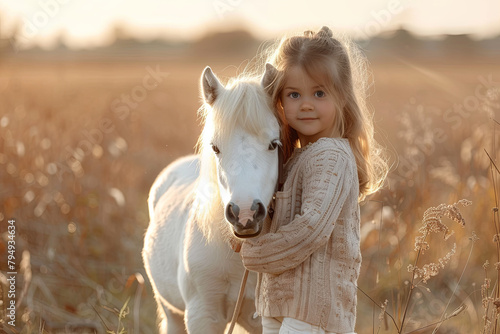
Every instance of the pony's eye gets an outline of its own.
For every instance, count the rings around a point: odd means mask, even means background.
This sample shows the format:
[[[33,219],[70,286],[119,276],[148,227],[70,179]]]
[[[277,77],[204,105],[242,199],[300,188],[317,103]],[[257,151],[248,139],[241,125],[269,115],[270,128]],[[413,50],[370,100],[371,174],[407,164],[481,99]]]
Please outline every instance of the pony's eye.
[[[220,152],[219,148],[215,145],[213,143],[211,146],[213,151],[214,151],[215,154],[219,154]]]
[[[270,151],[274,150],[278,147],[280,143],[279,140],[275,140],[271,141],[271,142],[268,148]]]

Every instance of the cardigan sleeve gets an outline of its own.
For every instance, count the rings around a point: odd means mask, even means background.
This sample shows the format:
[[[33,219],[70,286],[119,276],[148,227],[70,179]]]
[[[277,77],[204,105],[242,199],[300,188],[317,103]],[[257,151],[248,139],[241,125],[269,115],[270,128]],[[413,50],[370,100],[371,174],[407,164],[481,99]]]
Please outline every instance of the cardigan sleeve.
[[[243,243],[241,251],[243,263],[247,269],[254,271],[275,274],[279,274],[287,270],[294,268],[303,262],[315,251],[326,244],[331,236],[337,219],[353,184],[350,164],[355,163],[350,155],[341,150],[324,150],[305,161],[305,167],[303,183],[301,215],[297,215],[287,224],[281,224],[276,232],[263,235],[253,239],[248,239]]]

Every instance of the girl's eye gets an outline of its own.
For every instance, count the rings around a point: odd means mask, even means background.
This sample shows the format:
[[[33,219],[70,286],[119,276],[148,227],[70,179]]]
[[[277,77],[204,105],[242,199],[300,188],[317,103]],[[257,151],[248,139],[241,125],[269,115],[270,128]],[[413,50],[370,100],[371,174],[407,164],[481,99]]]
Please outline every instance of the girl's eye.
[[[324,91],[317,91],[316,93],[315,91],[315,96],[319,98],[325,97],[325,95],[326,95]]]
[[[296,92],[293,92],[289,94],[290,97],[294,99],[299,98],[300,96],[300,94]]]
[[[220,152],[219,148],[215,145],[213,143],[211,146],[213,151],[214,151],[215,154],[219,154]]]

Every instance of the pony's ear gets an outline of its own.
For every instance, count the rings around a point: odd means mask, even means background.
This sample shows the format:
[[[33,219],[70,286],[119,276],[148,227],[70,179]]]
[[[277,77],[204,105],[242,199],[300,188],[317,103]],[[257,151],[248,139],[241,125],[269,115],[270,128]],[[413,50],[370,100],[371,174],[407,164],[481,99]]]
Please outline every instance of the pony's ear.
[[[204,70],[201,79],[201,86],[203,97],[207,104],[212,105],[216,99],[221,90],[224,88],[218,79],[214,74],[208,65]]]
[[[278,71],[272,64],[268,63],[266,63],[265,68],[265,72],[262,77],[261,82],[262,87],[263,87],[268,94],[271,94],[272,90],[271,88],[276,78]]]

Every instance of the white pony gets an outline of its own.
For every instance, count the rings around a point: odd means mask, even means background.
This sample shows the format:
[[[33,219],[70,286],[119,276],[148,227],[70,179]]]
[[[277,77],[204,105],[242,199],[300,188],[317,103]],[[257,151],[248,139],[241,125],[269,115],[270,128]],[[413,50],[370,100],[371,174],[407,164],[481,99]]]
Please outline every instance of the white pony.
[[[208,67],[204,70],[201,80],[201,89],[205,104],[199,110],[205,124],[198,143],[198,155],[184,157],[167,166],[158,176],[151,189],[148,199],[150,222],[144,241],[143,258],[147,274],[151,282],[159,308],[160,332],[169,334],[182,333],[223,333],[231,317],[235,305],[244,268],[239,254],[233,251],[241,244],[241,238],[258,236],[266,218],[268,205],[272,199],[278,175],[278,150],[280,131],[279,121],[274,113],[266,88],[271,84],[276,71],[269,63],[261,79],[237,79],[224,87]],[[237,323],[251,333],[261,333],[260,319],[254,316],[254,291],[257,277],[251,274],[248,279],[244,303]]]

